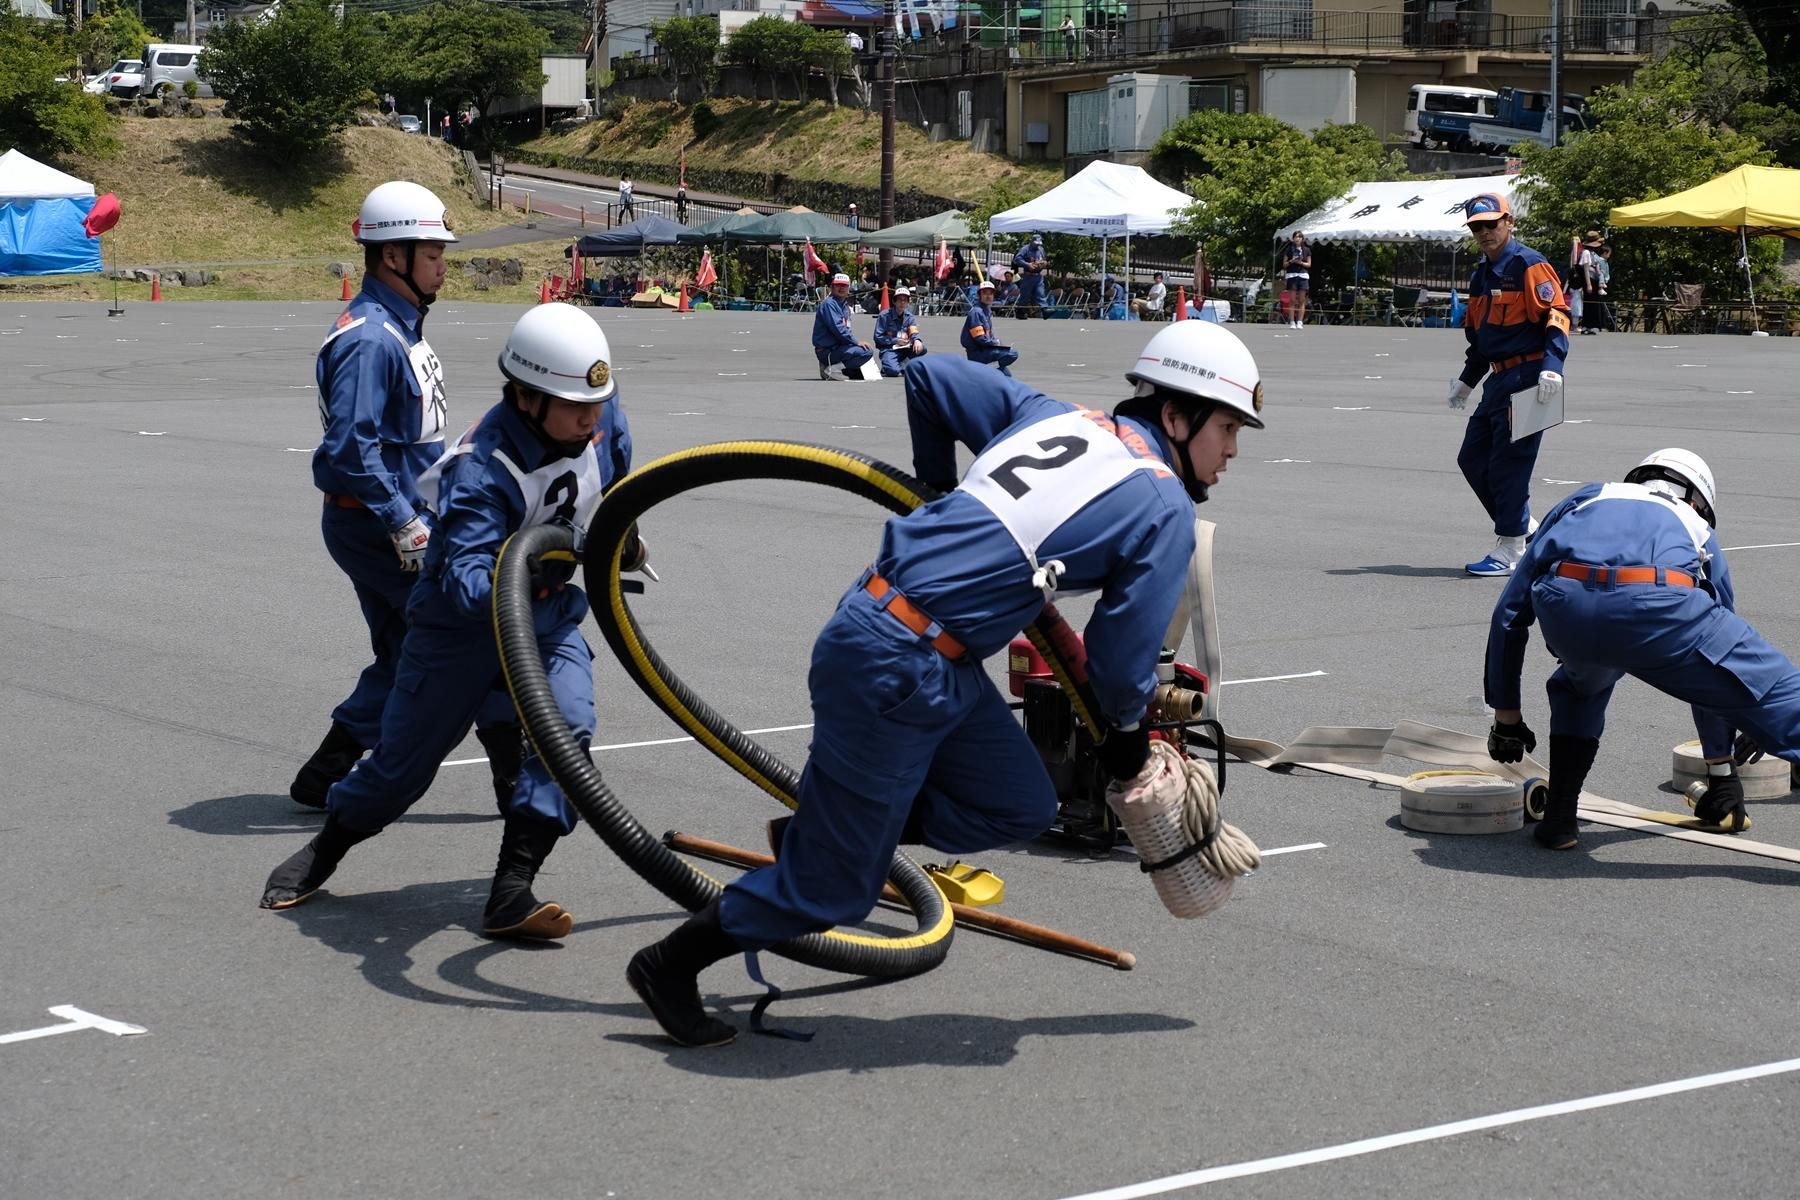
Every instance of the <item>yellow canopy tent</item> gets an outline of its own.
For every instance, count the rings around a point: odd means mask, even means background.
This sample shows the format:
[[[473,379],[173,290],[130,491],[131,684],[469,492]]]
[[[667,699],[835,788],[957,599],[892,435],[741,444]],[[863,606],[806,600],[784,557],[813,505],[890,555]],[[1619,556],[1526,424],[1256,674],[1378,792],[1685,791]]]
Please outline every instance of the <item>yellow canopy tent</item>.
[[[1741,257],[1754,313],[1755,299],[1750,273],[1747,245],[1747,237],[1776,235],[1800,239],[1800,169],[1744,165],[1695,187],[1658,199],[1611,209],[1608,222],[1614,226],[1711,228],[1740,234]]]

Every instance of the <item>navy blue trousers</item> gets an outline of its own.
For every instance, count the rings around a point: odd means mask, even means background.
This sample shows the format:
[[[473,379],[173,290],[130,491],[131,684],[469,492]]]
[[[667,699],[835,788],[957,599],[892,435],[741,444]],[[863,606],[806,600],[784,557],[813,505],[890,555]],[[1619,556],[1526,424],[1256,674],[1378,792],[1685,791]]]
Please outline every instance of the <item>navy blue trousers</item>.
[[[1513,537],[1526,535],[1530,519],[1529,500],[1530,486],[1542,435],[1534,434],[1517,442],[1511,441],[1511,394],[1535,384],[1541,363],[1532,361],[1488,376],[1478,406],[1469,419],[1457,461],[1464,476],[1491,519],[1496,536]]]

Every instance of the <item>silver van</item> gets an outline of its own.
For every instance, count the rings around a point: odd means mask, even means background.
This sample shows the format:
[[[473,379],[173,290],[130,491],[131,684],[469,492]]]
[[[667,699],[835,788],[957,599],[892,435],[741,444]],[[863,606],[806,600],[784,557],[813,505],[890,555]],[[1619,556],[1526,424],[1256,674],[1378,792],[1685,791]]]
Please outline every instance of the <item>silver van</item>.
[[[198,45],[174,44],[150,44],[145,47],[143,72],[142,95],[154,98],[165,85],[170,85],[178,92],[182,91],[186,82],[192,80],[197,83],[200,97],[211,98],[214,94],[208,83],[198,77],[196,69],[202,47]]]

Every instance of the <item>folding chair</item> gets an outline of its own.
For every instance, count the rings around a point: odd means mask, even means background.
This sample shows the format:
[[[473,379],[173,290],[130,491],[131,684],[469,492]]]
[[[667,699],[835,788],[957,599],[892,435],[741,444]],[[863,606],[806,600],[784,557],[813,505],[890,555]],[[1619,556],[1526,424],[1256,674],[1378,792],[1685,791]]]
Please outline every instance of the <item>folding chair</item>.
[[[1423,323],[1420,303],[1425,290],[1421,288],[1396,286],[1393,291],[1391,322],[1405,327],[1420,327]]]
[[[1704,285],[1697,283],[1678,283],[1673,285],[1674,296],[1670,300],[1665,312],[1665,323],[1669,334],[1701,332],[1702,301]]]

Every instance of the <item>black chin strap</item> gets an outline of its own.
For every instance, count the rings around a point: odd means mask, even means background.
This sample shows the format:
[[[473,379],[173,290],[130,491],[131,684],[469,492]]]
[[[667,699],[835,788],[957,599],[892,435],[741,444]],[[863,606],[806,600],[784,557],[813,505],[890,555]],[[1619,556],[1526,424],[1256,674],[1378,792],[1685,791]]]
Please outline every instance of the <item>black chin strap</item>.
[[[401,278],[414,294],[421,322],[436,299],[436,293],[425,293],[417,280],[415,272],[418,241],[406,241],[406,272]]]

